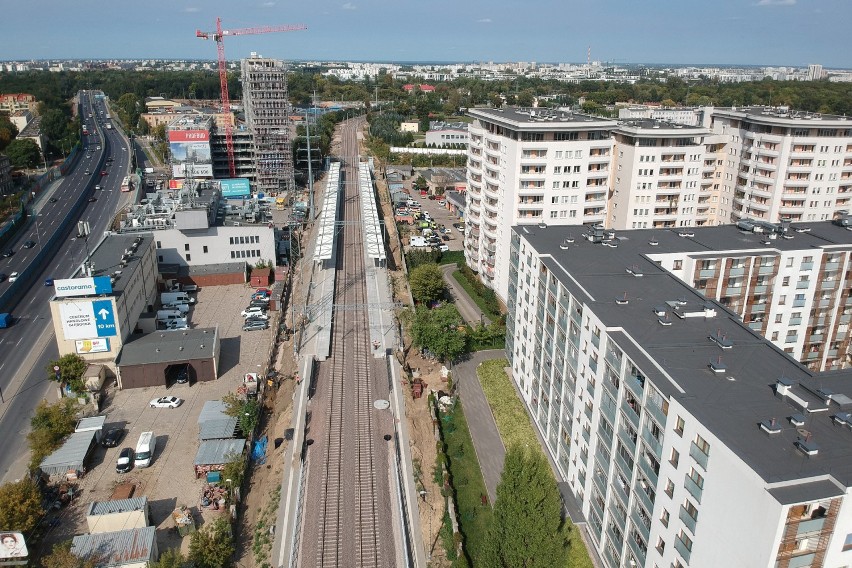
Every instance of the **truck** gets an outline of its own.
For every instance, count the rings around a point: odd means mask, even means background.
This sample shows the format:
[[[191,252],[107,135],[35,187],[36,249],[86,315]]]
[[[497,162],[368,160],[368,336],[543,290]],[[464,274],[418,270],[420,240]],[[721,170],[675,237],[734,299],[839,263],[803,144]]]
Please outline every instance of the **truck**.
[[[421,248],[431,246],[427,242],[425,238],[420,236],[412,236],[410,239],[410,247]]]
[[[11,313],[0,313],[0,329],[11,327],[13,320]]]
[[[141,433],[140,437],[137,443],[134,464],[135,468],[142,468],[149,467],[156,447],[156,438],[153,431],[147,431]]]
[[[106,123],[106,129],[112,129],[112,125],[108,123],[107,125]]]
[[[172,292],[161,292],[161,304],[169,304],[182,303],[191,304],[195,303],[195,299],[190,297],[186,291],[176,291]]]

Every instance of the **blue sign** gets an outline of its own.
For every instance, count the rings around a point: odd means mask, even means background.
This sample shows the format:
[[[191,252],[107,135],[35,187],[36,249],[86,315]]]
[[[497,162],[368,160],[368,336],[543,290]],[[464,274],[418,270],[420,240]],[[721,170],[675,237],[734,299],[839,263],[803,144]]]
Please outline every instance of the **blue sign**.
[[[104,294],[109,294],[113,292],[111,278],[110,276],[98,276],[92,278],[94,284],[95,294],[99,295]]]
[[[115,318],[111,300],[92,301],[92,307],[96,324],[97,333],[98,337],[117,336]]]
[[[249,180],[246,178],[233,178],[220,180],[220,186],[222,197],[227,198],[240,198],[249,197],[251,193]]]

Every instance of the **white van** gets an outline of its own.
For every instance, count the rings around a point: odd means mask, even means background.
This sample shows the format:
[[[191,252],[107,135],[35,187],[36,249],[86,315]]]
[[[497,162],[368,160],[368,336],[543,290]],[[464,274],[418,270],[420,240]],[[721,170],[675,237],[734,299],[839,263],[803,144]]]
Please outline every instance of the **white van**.
[[[135,468],[144,468],[150,466],[156,446],[156,438],[153,431],[142,432],[137,443],[134,464]]]
[[[156,319],[160,321],[166,321],[186,318],[186,314],[181,311],[177,309],[165,309],[161,310],[157,310]]]

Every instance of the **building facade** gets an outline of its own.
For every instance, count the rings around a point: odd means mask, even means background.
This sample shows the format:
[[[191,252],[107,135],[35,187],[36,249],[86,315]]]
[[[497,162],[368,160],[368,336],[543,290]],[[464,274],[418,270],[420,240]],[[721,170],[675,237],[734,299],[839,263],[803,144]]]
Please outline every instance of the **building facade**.
[[[35,96],[27,93],[9,93],[5,94],[0,94],[0,112],[5,113],[10,115],[20,110],[25,110],[33,113],[36,111],[37,103]]]
[[[257,191],[268,195],[295,189],[292,150],[292,137],[285,62],[279,60],[264,58],[252,53],[251,58],[243,59],[241,63],[243,96],[246,120],[249,131],[253,134],[255,175]]]
[[[826,259],[843,256],[836,273],[846,297],[852,283],[852,235],[842,226],[820,222],[807,231],[790,233],[767,246],[763,234],[745,234],[733,226],[681,230],[648,230],[574,238],[569,227],[516,226],[511,235],[506,352],[513,378],[562,480],[566,481],[583,510],[590,540],[606,567],[634,566],[699,567],[732,566],[779,568],[849,565],[852,557],[852,463],[849,458],[852,400],[852,376],[847,372],[820,374],[808,370],[741,321],[723,303],[709,299],[691,285],[686,258],[751,256],[759,259],[754,276],[793,260],[790,270],[804,276],[816,269],[795,260],[819,249]]]

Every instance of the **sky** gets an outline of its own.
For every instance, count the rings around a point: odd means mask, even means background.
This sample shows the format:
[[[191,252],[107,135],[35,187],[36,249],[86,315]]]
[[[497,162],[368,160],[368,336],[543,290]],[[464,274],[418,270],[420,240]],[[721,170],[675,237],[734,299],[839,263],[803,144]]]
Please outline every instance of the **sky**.
[[[803,66],[816,62],[831,68],[852,68],[852,0],[460,0],[142,0],[33,0],[4,2],[1,60],[58,59],[216,59],[215,43],[195,38],[195,30],[212,31],[219,16],[226,30],[268,25],[305,24],[308,30],[225,38],[226,58],[234,61],[255,52],[264,56],[292,60],[381,61],[402,62],[488,61],[585,62],[590,47],[592,60],[616,63],[701,64]]]

